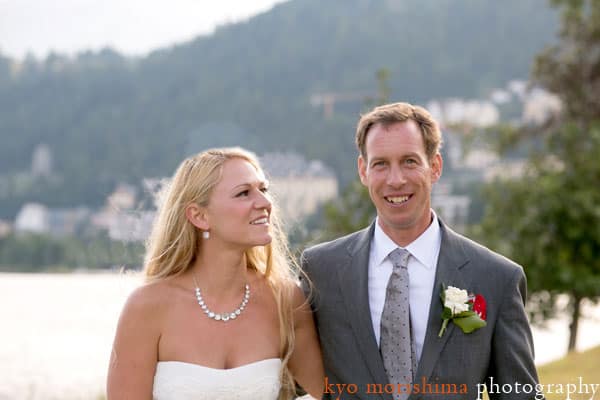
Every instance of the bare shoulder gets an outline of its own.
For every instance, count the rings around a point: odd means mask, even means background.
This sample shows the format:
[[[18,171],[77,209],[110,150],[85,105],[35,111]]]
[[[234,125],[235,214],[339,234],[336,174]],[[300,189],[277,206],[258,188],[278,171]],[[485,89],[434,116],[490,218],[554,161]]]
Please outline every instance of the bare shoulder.
[[[168,306],[172,290],[171,284],[167,281],[158,281],[156,282],[146,283],[134,290],[129,296],[126,301],[121,315],[121,319],[125,318],[133,322],[137,320],[146,324],[160,321],[160,316],[164,313]]]
[[[151,398],[153,377],[158,356],[158,345],[163,329],[170,289],[166,281],[160,281],[153,283],[147,283],[135,289],[129,296],[124,306],[118,323],[112,350],[107,382],[107,393],[109,399]]]
[[[299,286],[295,285],[291,288],[292,303],[294,308],[294,325],[295,341],[294,350],[289,361],[289,368],[298,383],[309,393],[316,398],[320,398],[323,391],[324,373],[321,353],[317,334],[310,306],[306,300],[303,290]]]
[[[292,308],[294,311],[294,317],[295,321],[298,326],[304,325],[307,320],[308,319],[312,320],[312,311],[309,303],[306,297],[304,292],[300,286],[296,285],[291,285],[290,292]]]
[[[295,309],[309,308],[307,300],[303,290],[299,285],[292,284],[290,289],[290,293],[292,304]]]
[[[267,278],[259,273],[255,273],[250,284],[258,289],[257,292],[261,293],[264,297],[269,299],[268,302],[275,306],[276,298],[278,292],[285,299],[285,303],[295,311],[304,308],[309,309],[309,306],[303,291],[299,283],[293,280],[284,280],[279,282],[276,288],[272,287]]]
[[[157,281],[143,284],[130,293],[125,306],[141,311],[142,311],[160,304],[162,300],[168,297],[166,292],[169,290],[168,286],[162,281]]]
[[[168,297],[169,287],[162,282],[147,283],[135,289],[128,297],[122,310],[118,321],[113,348],[113,357],[118,354],[120,360],[128,362],[149,356],[156,360],[155,352],[156,346],[161,336],[168,305],[164,302]]]

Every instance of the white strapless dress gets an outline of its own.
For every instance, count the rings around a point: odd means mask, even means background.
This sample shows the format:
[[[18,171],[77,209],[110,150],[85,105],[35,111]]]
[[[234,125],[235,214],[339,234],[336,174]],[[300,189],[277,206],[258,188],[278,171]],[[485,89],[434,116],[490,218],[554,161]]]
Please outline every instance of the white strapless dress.
[[[277,400],[281,385],[280,381],[281,359],[273,358],[259,361],[229,369],[217,369],[190,363],[175,361],[158,361],[154,379],[153,390],[153,400],[264,400]]]

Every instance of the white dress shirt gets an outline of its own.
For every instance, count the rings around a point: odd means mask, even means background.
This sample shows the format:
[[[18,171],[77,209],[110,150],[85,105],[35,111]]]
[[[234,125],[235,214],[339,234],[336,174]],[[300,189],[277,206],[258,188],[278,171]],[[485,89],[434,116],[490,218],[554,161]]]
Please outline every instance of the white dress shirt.
[[[433,288],[441,242],[441,234],[436,214],[432,211],[432,223],[422,234],[405,248],[411,255],[408,262],[409,282],[409,295],[410,311],[413,339],[416,349],[417,360],[420,359],[426,332],[430,305],[432,298]],[[392,273],[393,265],[387,257],[391,251],[399,247],[381,228],[377,218],[371,244],[368,271],[368,286],[369,302],[374,332],[378,345],[380,340],[380,324],[385,300],[387,284]]]

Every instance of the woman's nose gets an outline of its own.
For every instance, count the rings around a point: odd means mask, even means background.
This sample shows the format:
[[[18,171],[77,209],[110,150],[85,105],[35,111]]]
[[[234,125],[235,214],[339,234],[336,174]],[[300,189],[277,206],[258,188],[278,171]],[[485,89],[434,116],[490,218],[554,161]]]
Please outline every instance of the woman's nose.
[[[270,209],[272,204],[271,200],[268,194],[262,191],[259,191],[259,194],[255,203],[256,208],[263,208]]]

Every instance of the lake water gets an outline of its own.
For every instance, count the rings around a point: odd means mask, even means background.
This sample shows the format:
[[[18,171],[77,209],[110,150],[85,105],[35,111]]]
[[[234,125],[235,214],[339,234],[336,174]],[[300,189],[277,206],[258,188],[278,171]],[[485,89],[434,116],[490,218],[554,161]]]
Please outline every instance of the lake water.
[[[114,332],[120,310],[127,296],[142,281],[136,274],[0,274],[0,400],[94,400],[103,395],[107,368]],[[549,330],[533,329],[536,349],[536,363],[541,364],[563,356],[566,350],[568,327],[565,318],[549,322]],[[585,319],[580,326],[579,345],[580,350],[600,344],[600,307],[586,306],[584,310]]]

